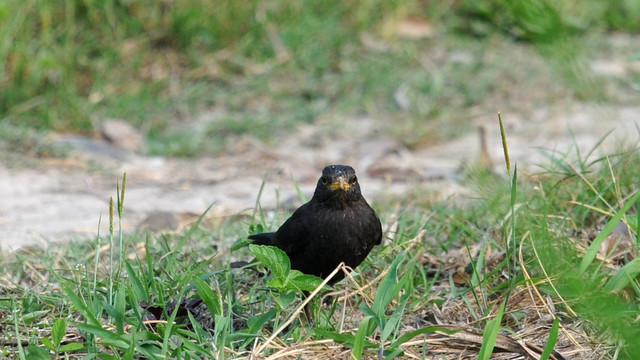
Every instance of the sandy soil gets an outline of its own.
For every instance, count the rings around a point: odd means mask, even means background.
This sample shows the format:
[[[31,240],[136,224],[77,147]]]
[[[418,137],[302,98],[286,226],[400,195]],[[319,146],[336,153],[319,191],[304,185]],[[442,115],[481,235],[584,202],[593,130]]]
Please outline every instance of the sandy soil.
[[[0,165],[0,244],[4,249],[72,239],[96,237],[100,221],[100,234],[106,234],[109,196],[115,196],[116,184],[126,171],[128,179],[125,202],[124,230],[131,231],[145,226],[160,230],[174,230],[180,227],[181,220],[196,216],[212,205],[211,216],[228,216],[251,210],[255,204],[263,177],[267,176],[264,190],[260,199],[263,208],[269,209],[278,205],[294,207],[299,203],[293,177],[307,197],[311,195],[321,167],[331,163],[348,163],[356,168],[366,197],[375,202],[377,197],[401,194],[417,185],[427,186],[445,197],[457,192],[465,192],[456,179],[462,163],[479,161],[481,154],[478,133],[470,133],[447,143],[416,149],[408,149],[392,139],[372,135],[380,119],[353,119],[349,126],[371,129],[356,140],[323,138],[319,130],[312,127],[300,128],[297,134],[278,146],[268,146],[255,139],[245,138],[226,154],[191,160],[138,156],[131,154],[121,156],[120,150],[104,151],[110,145],[90,139],[78,146],[67,159],[43,159],[34,167]],[[536,164],[547,164],[546,156],[552,153],[576,155],[576,150],[585,155],[607,132],[612,131],[592,156],[598,156],[616,151],[623,144],[635,144],[638,140],[637,123],[640,117],[640,107],[610,108],[606,106],[575,105],[567,108],[541,110],[531,118],[503,113],[512,160],[523,170],[536,171]],[[488,151],[497,173],[505,173],[496,114],[488,114],[479,123],[487,129]],[[307,147],[305,139],[311,135],[323,140]]]

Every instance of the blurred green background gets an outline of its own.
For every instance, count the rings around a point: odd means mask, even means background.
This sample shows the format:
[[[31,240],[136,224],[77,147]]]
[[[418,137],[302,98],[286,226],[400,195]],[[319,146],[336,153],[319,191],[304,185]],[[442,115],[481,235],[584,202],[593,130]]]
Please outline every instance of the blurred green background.
[[[371,0],[338,1],[172,0],[157,1],[105,0],[8,0],[0,3],[0,150],[39,153],[37,140],[49,132],[90,134],[103,118],[120,118],[137,126],[147,137],[150,153],[177,156],[194,156],[223,150],[230,135],[247,134],[272,143],[301,123],[313,123],[333,115],[370,116],[392,121],[386,130],[409,146],[450,138],[468,129],[473,107],[515,90],[531,91],[531,101],[545,103],[567,95],[581,101],[608,101],[607,93],[582,62],[590,53],[607,50],[606,36],[612,32],[637,33],[640,29],[640,1],[572,0],[399,1]],[[196,127],[187,126],[202,113],[220,114]]]

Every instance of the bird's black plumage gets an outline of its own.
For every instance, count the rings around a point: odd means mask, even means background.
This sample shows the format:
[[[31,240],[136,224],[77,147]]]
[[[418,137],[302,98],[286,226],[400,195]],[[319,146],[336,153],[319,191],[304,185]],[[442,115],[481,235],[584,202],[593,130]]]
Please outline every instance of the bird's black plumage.
[[[343,165],[331,165],[324,168],[311,200],[298,208],[286,222],[275,232],[248,236],[255,244],[275,246],[283,250],[290,259],[292,269],[324,278],[332,272],[341,261],[350,267],[355,269],[366,257],[374,246],[381,244],[382,234],[381,224],[378,217],[362,195],[356,174],[352,167]],[[343,278],[344,274],[340,272],[330,281],[333,283]]]

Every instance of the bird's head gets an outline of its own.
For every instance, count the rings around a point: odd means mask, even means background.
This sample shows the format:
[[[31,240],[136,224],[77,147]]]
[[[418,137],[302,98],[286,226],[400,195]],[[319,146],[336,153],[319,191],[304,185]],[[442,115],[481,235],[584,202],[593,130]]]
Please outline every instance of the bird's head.
[[[314,195],[318,200],[323,201],[331,200],[333,202],[337,201],[341,203],[358,200],[361,196],[361,191],[355,171],[352,167],[345,165],[331,165],[323,168],[322,175],[318,181]]]

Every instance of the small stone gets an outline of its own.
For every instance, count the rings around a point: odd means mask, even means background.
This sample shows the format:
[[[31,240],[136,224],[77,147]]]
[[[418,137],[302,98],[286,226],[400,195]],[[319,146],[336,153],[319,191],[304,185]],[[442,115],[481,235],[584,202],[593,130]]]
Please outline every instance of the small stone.
[[[142,220],[138,226],[138,231],[142,231],[147,230],[153,232],[160,232],[169,230],[174,231],[179,228],[179,220],[176,214],[165,211],[153,211],[143,220]]]
[[[144,138],[136,128],[123,120],[117,119],[106,119],[101,125],[99,129],[99,136],[114,146],[121,149],[136,153],[144,153],[145,147]]]

